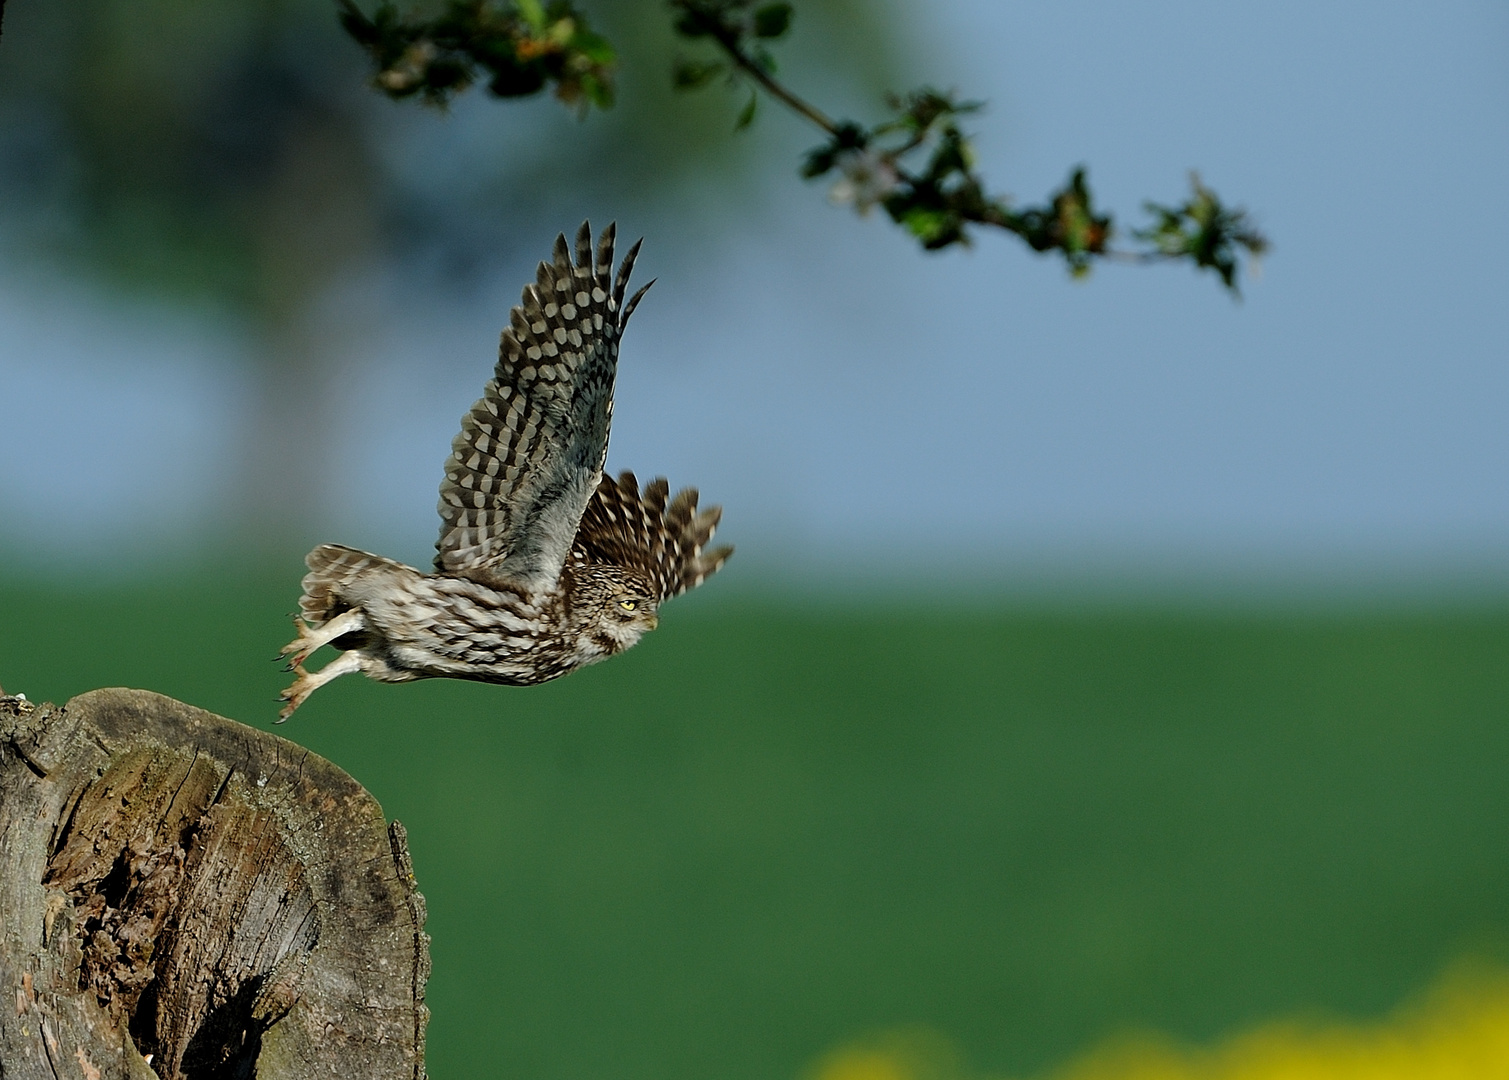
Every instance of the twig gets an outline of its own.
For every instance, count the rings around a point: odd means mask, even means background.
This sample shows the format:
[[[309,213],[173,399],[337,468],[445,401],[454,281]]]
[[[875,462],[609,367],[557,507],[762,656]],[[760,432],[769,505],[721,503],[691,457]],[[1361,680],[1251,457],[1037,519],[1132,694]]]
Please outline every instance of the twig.
[[[839,126],[824,113],[779,83],[765,70],[743,51],[737,39],[721,21],[710,18],[694,8],[682,6],[681,10],[701,27],[723,50],[738,68],[745,72],[770,94],[832,136],[838,135]]]
[[[973,227],[987,226],[1015,235],[1036,252],[1061,254],[1071,274],[1083,277],[1099,257],[1139,265],[1187,260],[1214,272],[1235,296],[1242,259],[1261,256],[1268,243],[1240,208],[1229,208],[1192,173],[1190,198],[1178,205],[1144,204],[1154,222],[1129,234],[1144,250],[1113,249],[1113,215],[1096,208],[1083,166],[1071,171],[1068,181],[1039,205],[1016,206],[1005,195],[992,195],[975,169],[972,143],[957,119],[981,106],[929,87],[887,98],[894,117],[873,127],[831,116],[780,82],[766,43],[786,35],[793,6],[780,0],[668,0],[682,37],[711,39],[720,58],[714,63],[677,62],[676,86],[693,90],[722,72],[733,83],[750,80],[750,97],[735,126],[742,129],[753,119],[760,90],[824,133],[827,141],[809,152],[800,173],[809,180],[836,171],[843,177],[833,188],[834,201],[850,202],[862,214],[877,205],[930,251],[971,243]],[[548,11],[536,0],[449,0],[440,15],[428,20],[400,14],[395,0],[380,0],[370,18],[351,0],[336,0],[344,28],[376,61],[375,86],[393,98],[416,96],[441,106],[474,82],[485,78],[489,92],[502,97],[524,97],[549,87],[568,105],[610,107],[616,58],[610,43],[592,33],[569,0],[553,0]]]

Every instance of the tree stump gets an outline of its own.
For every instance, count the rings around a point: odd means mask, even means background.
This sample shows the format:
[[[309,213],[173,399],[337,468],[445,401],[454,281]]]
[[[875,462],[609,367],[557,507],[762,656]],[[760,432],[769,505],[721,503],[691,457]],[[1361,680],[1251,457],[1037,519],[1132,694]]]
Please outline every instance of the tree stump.
[[[416,888],[401,824],[387,826],[379,804],[344,771],[286,740],[149,692],[115,689],[85,693],[61,708],[0,698],[0,1080],[214,1080],[329,1077],[422,1080],[429,960],[423,900]]]

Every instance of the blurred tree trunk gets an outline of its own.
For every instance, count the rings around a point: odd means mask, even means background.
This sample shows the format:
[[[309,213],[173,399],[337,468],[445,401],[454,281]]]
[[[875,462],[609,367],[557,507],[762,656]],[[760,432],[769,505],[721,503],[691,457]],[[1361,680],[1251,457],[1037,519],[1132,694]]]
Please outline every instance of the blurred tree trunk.
[[[386,825],[376,801],[340,769],[287,741],[143,690],[100,690],[59,707],[0,697],[0,986],[0,1075],[9,1080],[107,1080],[353,1077],[423,1079],[428,961],[423,899],[416,890],[401,824]]]
[[[242,452],[237,455],[226,512],[234,535],[259,547],[282,547],[319,521],[322,484],[335,473],[336,425],[349,417],[342,404],[339,377],[368,328],[336,326],[327,316],[325,304],[333,287],[370,266],[377,259],[378,233],[370,157],[346,118],[318,113],[304,118],[279,148],[279,162],[251,205],[255,292],[252,301],[256,350],[252,356],[250,399],[244,403]]]

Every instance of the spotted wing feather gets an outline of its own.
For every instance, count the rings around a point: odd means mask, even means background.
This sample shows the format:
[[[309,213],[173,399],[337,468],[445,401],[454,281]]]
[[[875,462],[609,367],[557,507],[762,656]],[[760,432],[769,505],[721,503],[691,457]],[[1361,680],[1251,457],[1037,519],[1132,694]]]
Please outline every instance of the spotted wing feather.
[[[603,230],[594,255],[590,226],[585,222],[575,238],[575,260],[564,236],[558,236],[552,261],[539,264],[536,283],[526,287],[503,333],[495,375],[465,418],[445,467],[438,508],[442,521],[436,559],[436,569],[504,580],[535,590],[553,585],[569,553],[582,516],[599,483],[607,451],[619,339],[628,317],[648,285],[626,301],[624,294],[640,244],[633,244],[614,275],[614,225]]]
[[[664,477],[651,481],[641,493],[635,474],[625,471],[615,480],[604,476],[586,510],[571,556],[576,564],[610,564],[634,571],[647,578],[661,602],[695,587],[720,568],[733,552],[732,546],[706,550],[722,514],[719,506],[697,511],[697,489],[685,488],[668,502],[669,487]]]

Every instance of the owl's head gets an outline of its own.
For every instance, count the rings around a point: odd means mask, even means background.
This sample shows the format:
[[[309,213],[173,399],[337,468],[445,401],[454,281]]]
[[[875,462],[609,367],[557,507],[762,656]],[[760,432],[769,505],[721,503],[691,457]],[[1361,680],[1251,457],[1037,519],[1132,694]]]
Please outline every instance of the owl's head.
[[[658,599],[648,580],[636,573],[617,567],[598,566],[590,568],[579,580],[574,606],[588,623],[587,632],[596,644],[609,655],[622,651],[636,644],[642,635],[658,626]]]

